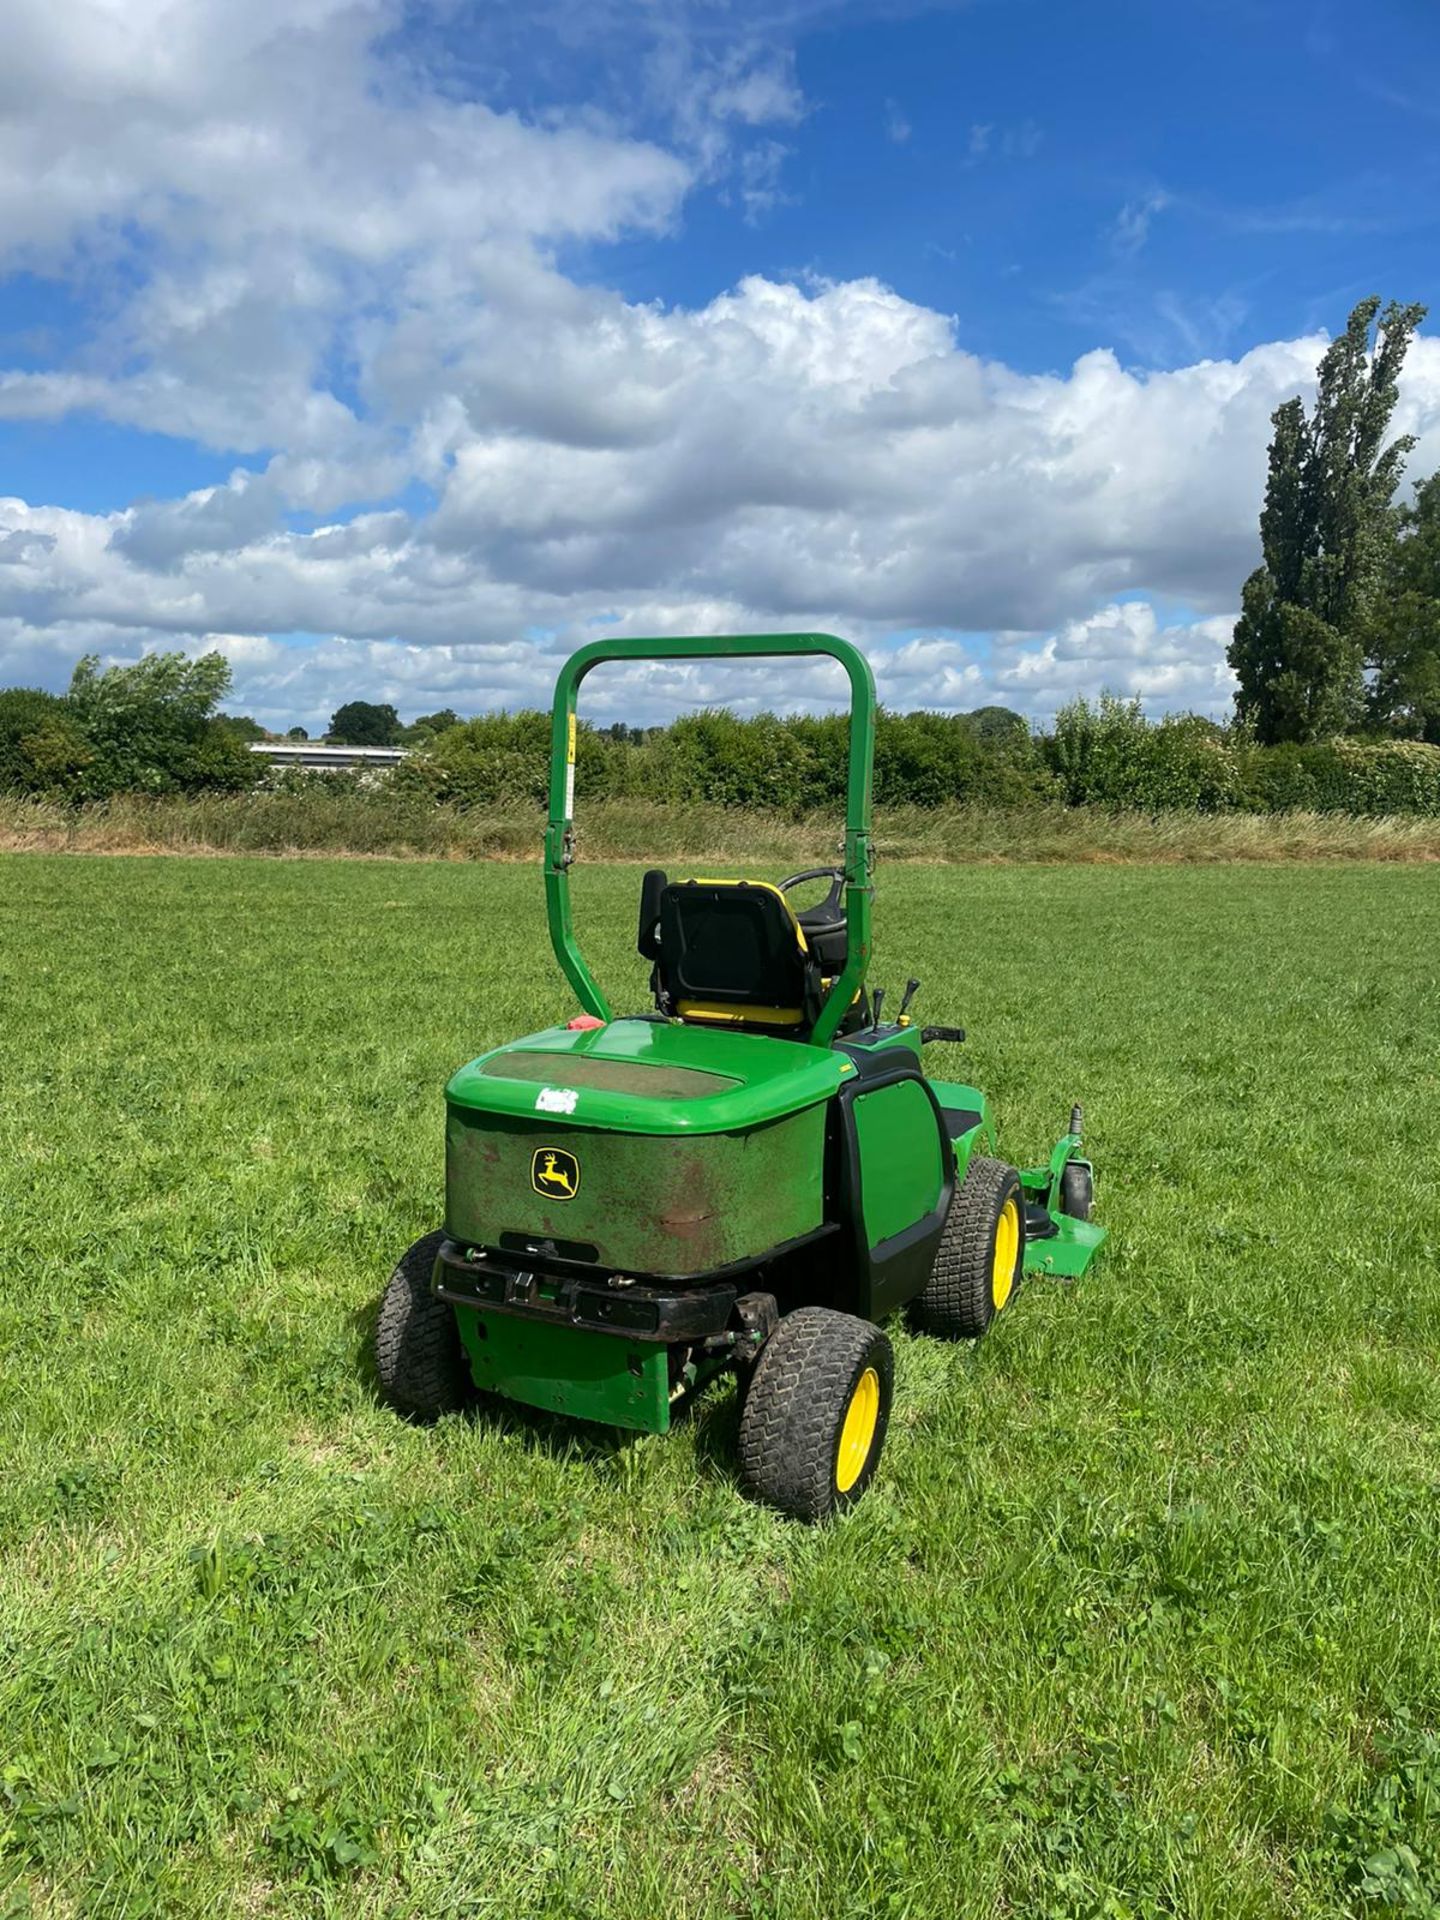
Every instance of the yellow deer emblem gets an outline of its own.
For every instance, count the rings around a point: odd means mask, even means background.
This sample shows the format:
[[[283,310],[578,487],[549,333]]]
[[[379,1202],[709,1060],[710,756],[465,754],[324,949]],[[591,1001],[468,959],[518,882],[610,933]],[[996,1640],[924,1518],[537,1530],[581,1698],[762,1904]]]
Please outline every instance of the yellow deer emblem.
[[[580,1183],[580,1170],[578,1161],[572,1153],[562,1149],[537,1148],[532,1156],[531,1175],[532,1185],[535,1191],[548,1198],[571,1199],[575,1197]]]

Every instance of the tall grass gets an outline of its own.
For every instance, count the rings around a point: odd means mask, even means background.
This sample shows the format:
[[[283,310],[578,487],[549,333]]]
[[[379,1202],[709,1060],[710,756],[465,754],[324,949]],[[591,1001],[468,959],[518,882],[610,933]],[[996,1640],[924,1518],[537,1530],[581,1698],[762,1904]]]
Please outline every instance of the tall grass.
[[[336,784],[331,791],[161,798],[126,796],[84,807],[0,795],[0,850],[16,852],[319,854],[464,861],[535,858],[541,846],[543,815],[520,802],[466,810],[394,793]],[[956,807],[880,809],[876,817],[877,848],[884,859],[970,864],[1083,863],[1187,863],[1359,859],[1412,862],[1440,860],[1440,819],[1402,816],[1372,818],[1300,811],[1270,815],[1112,812],[1088,807],[1016,810]],[[602,800],[581,809],[579,844],[584,857],[620,861],[706,860],[734,864],[807,864],[830,861],[839,851],[839,821],[817,812],[799,818],[698,804]]]

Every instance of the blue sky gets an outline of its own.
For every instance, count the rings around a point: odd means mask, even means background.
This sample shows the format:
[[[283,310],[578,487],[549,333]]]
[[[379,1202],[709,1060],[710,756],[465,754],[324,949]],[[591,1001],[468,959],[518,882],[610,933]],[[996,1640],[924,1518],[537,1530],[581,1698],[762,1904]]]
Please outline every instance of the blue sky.
[[[0,678],[62,687],[78,654],[219,646],[233,659],[237,708],[314,726],[347,696],[470,710],[534,699],[577,634],[825,623],[863,641],[892,704],[949,707],[1000,699],[1040,718],[1073,693],[1109,685],[1165,707],[1226,708],[1224,647],[1254,540],[1270,408],[1307,384],[1325,337],[1364,293],[1435,302],[1440,216],[1440,10],[1424,0],[1369,5],[978,0],[972,5],[539,0],[527,10],[336,1],[18,0],[0,159]],[[1412,473],[1440,466],[1440,347],[1433,324],[1413,350],[1398,423],[1421,434]],[[715,697],[714,683],[694,670],[615,688],[613,710],[649,714]],[[823,702],[829,687],[803,675],[725,690],[748,705]]]
[[[676,245],[635,249],[619,282],[635,297],[702,301],[746,272],[878,275],[911,298],[959,316],[966,345],[1030,371],[1063,367],[1095,344],[1116,344],[1128,360],[1163,366],[1336,324],[1337,314],[1366,292],[1433,288],[1440,209],[1440,10],[1416,0],[1392,0],[1363,10],[1222,0],[1083,5],[1034,0],[984,0],[972,6],[912,10],[907,17],[836,9],[795,41],[795,76],[808,113],[789,134],[776,205],[748,226],[714,194],[696,207]]]

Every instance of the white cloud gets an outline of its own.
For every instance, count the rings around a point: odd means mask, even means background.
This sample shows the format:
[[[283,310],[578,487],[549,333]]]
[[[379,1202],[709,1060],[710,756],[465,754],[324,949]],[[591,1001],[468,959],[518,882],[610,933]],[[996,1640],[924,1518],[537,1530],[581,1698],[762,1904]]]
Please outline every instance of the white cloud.
[[[401,23],[400,7],[389,0],[251,0],[243,8],[224,0],[69,0],[16,0],[7,10],[5,121],[0,151],[0,245],[14,257],[50,263],[78,244],[117,244],[105,223],[131,220],[172,247],[200,243],[232,262],[258,240],[271,249],[322,249],[338,262],[372,266],[415,255],[434,245],[514,233],[548,238],[610,236],[628,224],[660,224],[672,215],[689,175],[683,162],[653,146],[567,123],[543,128],[424,87],[377,56],[377,41]],[[323,276],[296,285],[297,307],[327,292]],[[177,286],[169,291],[176,325],[206,317],[189,311]]]
[[[0,607],[61,643],[75,620],[109,622],[114,649],[167,632],[184,645],[207,633],[332,632],[355,645],[307,665],[286,650],[284,685],[299,691],[333,662],[430,684],[411,650],[445,648],[445,685],[496,698],[484,657],[538,627],[567,641],[602,626],[642,631],[823,625],[872,642],[897,704],[972,705],[996,697],[1041,714],[1071,691],[1109,684],[1171,706],[1223,703],[1225,621],[1252,560],[1270,409],[1312,377],[1320,341],[1276,343],[1236,359],[1139,376],[1102,351],[1084,356],[1066,376],[1023,376],[963,352],[948,321],[870,281],[803,289],[754,279],[695,313],[634,306],[601,291],[579,291],[551,271],[527,276],[507,307],[459,316],[444,333],[402,321],[378,343],[366,380],[412,421],[411,464],[437,488],[434,512],[372,511],[307,534],[288,530],[281,509],[296,484],[294,456],[186,498],[99,516],[0,502]],[[1422,431],[1416,472],[1440,458],[1440,343],[1423,337],[1414,346],[1396,426]],[[1147,605],[1094,610],[1115,595],[1155,595],[1196,609],[1192,625],[1163,628]],[[985,663],[975,644],[943,637],[989,630],[1024,634]],[[909,629],[938,635],[926,651],[886,655],[883,635]],[[550,662],[532,657],[530,698],[540,693]]]
[[[781,179],[789,149],[765,129],[795,125],[805,118],[808,108],[795,76],[793,52],[772,45],[767,35],[742,32],[735,41],[716,50],[709,35],[695,31],[681,7],[637,15],[657,37],[642,67],[646,103],[669,126],[672,142],[698,177],[718,184],[723,199],[737,197],[752,224],[786,198]]]
[[[128,0],[53,8],[24,0],[15,15],[0,152],[0,262],[102,274],[105,254],[124,249],[131,295],[72,365],[0,374],[0,416],[97,415],[224,449],[237,461],[227,484],[102,515],[0,499],[0,678],[36,677],[89,646],[118,655],[223,636],[247,703],[271,719],[313,719],[356,690],[417,708],[539,698],[557,650],[592,633],[826,626],[866,641],[893,704],[971,706],[999,698],[1041,715],[1072,691],[1109,683],[1159,705],[1224,704],[1224,632],[1254,555],[1270,410],[1312,380],[1320,339],[1278,342],[1166,372],[1136,373],[1100,349],[1062,373],[1025,375],[965,351],[952,320],[871,279],[796,285],[753,276],[693,309],[636,302],[563,272],[554,248],[677,220],[687,186],[722,163],[726,127],[750,129],[753,179],[731,153],[727,191],[779,193],[764,130],[804,111],[789,66],[769,55],[676,54],[676,73],[703,76],[704,105],[678,153],[577,115],[528,120],[455,97],[376,52],[395,16],[375,4]],[[1396,426],[1423,434],[1412,471],[1440,465],[1440,341],[1413,347]],[[712,698],[707,674],[667,673],[614,693],[616,703]],[[825,696],[823,678],[766,670],[739,697],[779,705]],[[1039,130],[975,128],[974,152],[1023,152]],[[1164,624],[1149,602],[1194,609],[1187,624]],[[310,649],[272,638],[297,633],[330,636]]]
[[[1139,252],[1146,244],[1154,217],[1172,204],[1172,196],[1162,188],[1154,188],[1125,203],[1116,218],[1110,236],[1112,250],[1118,255],[1129,256]]]
[[[735,120],[750,126],[798,122],[804,115],[805,103],[795,80],[793,56],[773,53],[759,56],[731,57],[722,63],[707,96],[708,109],[718,120]]]
[[[1009,160],[1034,158],[1044,141],[1044,132],[1036,121],[1028,117],[1018,123],[999,127],[994,123],[972,123],[969,130],[967,165],[977,165],[981,160],[998,155]]]
[[[680,155],[573,118],[537,124],[437,90],[378,51],[402,17],[397,0],[255,0],[240,8],[225,0],[18,1],[8,9],[0,141],[0,263],[71,275],[110,306],[113,267],[138,286],[95,340],[84,371],[0,373],[0,415],[41,419],[81,410],[238,452],[274,449],[354,466],[382,460],[392,436],[336,379],[442,269],[450,299],[480,304],[508,260],[522,272],[537,246],[599,241],[672,222],[695,171]],[[383,469],[355,492],[402,483]]]
[[[1145,601],[1109,604],[1083,619],[1070,621],[1040,643],[1005,648],[990,677],[1001,701],[1028,713],[1047,712],[1064,699],[1102,689],[1140,700],[1151,713],[1188,709],[1221,717],[1230,709],[1235,683],[1225,657],[1235,618],[1234,613],[1162,626],[1153,606]]]

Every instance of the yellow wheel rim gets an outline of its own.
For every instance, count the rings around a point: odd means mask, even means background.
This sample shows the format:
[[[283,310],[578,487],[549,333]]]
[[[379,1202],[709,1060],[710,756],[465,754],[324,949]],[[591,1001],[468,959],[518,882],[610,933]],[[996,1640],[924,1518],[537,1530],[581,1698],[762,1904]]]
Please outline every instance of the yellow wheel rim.
[[[859,1478],[869,1457],[877,1426],[880,1406],[880,1386],[877,1371],[867,1366],[856,1385],[846,1411],[839,1444],[835,1473],[837,1492],[848,1492]]]
[[[996,1312],[1004,1308],[1013,1290],[1019,1245],[1020,1226],[1017,1200],[1013,1195],[1005,1203],[996,1226],[992,1273],[992,1299]]]

